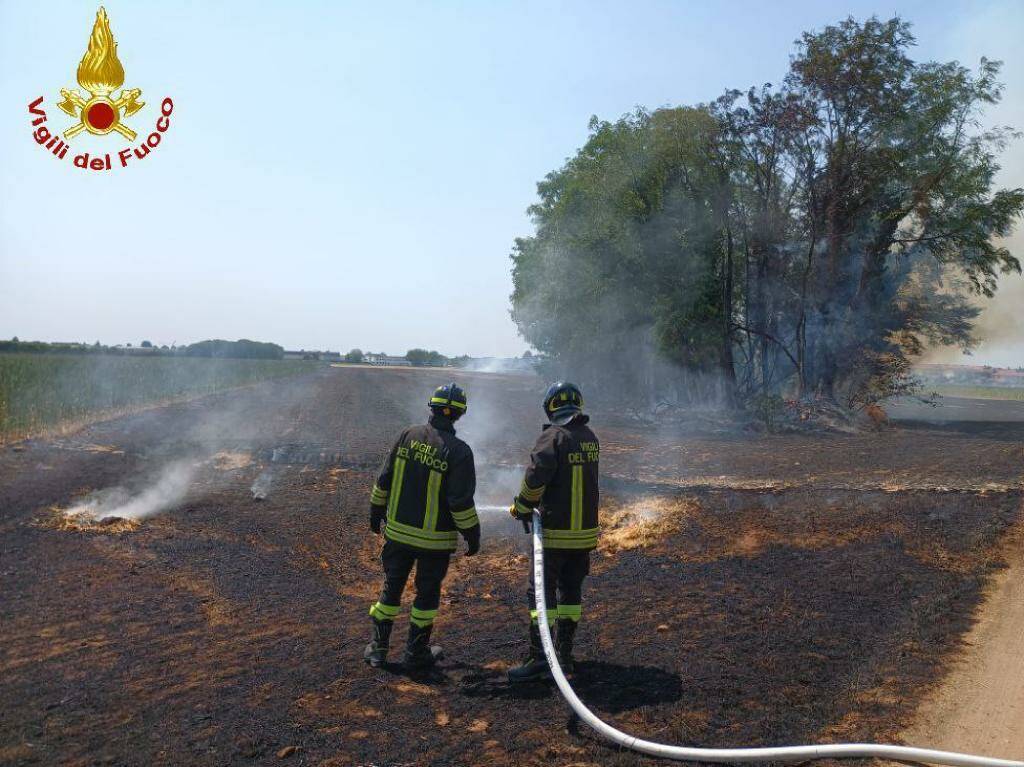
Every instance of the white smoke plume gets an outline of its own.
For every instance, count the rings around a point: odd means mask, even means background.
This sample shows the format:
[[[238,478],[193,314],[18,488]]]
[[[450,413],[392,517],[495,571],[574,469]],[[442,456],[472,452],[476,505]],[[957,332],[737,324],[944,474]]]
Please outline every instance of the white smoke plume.
[[[66,511],[66,516],[92,519],[98,521],[110,518],[138,520],[161,512],[180,504],[186,497],[197,470],[196,462],[183,460],[166,465],[153,482],[134,495],[123,487],[108,488],[94,493]]]

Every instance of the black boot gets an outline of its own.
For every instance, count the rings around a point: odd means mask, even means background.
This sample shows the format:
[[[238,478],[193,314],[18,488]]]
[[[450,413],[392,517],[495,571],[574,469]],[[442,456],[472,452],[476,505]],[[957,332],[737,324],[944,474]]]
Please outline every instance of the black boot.
[[[557,619],[557,634],[556,647],[560,665],[564,674],[568,675],[573,673],[574,669],[573,648],[574,636],[578,625],[576,621],[564,618]]]
[[[530,645],[529,654],[523,664],[508,671],[508,678],[510,682],[515,683],[541,681],[551,678],[549,668],[545,657],[538,624],[530,624]]]
[[[409,629],[408,640],[403,662],[405,669],[411,671],[427,669],[433,666],[442,656],[442,648],[436,645],[431,646],[429,642],[432,631],[432,626],[421,627],[411,623]]]
[[[383,621],[373,618],[373,635],[371,641],[364,650],[364,660],[373,668],[380,668],[385,662],[389,647],[389,643],[393,625],[393,621]]]

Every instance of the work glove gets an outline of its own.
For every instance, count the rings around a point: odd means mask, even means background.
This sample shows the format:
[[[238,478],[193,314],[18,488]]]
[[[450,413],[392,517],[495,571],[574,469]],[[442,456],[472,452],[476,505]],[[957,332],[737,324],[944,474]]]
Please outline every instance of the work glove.
[[[370,516],[370,526],[373,533],[380,534],[382,525],[386,518],[386,508],[383,506],[377,506],[371,505]]]
[[[515,498],[509,509],[510,515],[521,521],[532,519],[532,510],[518,503]]]
[[[464,531],[463,535],[467,544],[466,556],[473,556],[479,552],[481,535],[479,525],[474,526],[474,527]]]
[[[532,510],[526,509],[514,501],[509,509],[510,515],[521,522],[525,533],[529,534],[532,533]]]

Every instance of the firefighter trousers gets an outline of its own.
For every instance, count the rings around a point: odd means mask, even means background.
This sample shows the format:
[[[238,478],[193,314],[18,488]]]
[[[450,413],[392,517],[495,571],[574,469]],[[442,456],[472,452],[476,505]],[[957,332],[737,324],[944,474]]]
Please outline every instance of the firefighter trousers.
[[[549,625],[554,623],[556,619],[568,619],[578,622],[581,617],[582,584],[590,569],[590,551],[544,549],[545,602]],[[536,623],[538,619],[535,601],[535,592],[532,567],[531,566],[527,598],[532,622]]]
[[[410,574],[415,566],[414,584],[416,592],[409,620],[419,627],[431,626],[438,612],[442,582],[449,568],[450,552],[426,551],[415,549],[389,540],[385,542],[381,556],[384,574],[384,584],[380,598],[370,609],[370,615],[378,620],[393,621],[400,609],[402,595]]]

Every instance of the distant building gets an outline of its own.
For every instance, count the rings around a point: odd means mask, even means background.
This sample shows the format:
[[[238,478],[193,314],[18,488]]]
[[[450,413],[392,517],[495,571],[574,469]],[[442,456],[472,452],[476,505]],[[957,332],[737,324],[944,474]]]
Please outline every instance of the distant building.
[[[121,353],[131,355],[146,355],[155,354],[158,350],[154,347],[146,347],[126,345],[118,345],[114,347]]]
[[[378,366],[406,366],[410,364],[405,357],[396,357],[382,354],[366,353],[363,358],[363,363]]]

